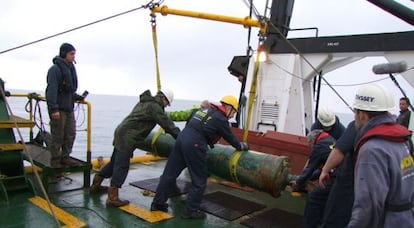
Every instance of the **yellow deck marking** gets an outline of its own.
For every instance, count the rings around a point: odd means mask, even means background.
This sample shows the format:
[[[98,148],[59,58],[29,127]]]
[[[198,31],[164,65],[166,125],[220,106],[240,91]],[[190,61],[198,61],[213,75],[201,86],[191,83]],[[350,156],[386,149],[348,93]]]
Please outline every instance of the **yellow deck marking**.
[[[136,216],[142,219],[151,223],[153,223],[164,220],[173,218],[174,216],[171,215],[167,213],[160,211],[151,211],[146,209],[130,203],[130,204],[120,207],[119,206],[120,209]]]
[[[61,209],[52,204],[53,210],[59,221],[65,224],[63,227],[67,228],[84,227],[86,226],[86,223],[78,219],[72,215]],[[52,214],[46,200],[40,197],[36,196],[36,197],[29,198],[29,202],[30,200],[31,202],[45,211],[50,214]]]

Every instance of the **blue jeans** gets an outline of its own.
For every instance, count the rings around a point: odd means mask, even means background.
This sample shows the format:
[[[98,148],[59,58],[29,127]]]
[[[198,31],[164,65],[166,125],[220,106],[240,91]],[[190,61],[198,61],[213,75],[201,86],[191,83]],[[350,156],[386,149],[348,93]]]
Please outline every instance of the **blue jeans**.
[[[121,188],[125,181],[129,170],[130,160],[130,154],[123,152],[120,151],[115,148],[114,149],[109,163],[104,166],[99,172],[97,175],[98,175],[105,178],[111,178],[110,186],[113,187]]]

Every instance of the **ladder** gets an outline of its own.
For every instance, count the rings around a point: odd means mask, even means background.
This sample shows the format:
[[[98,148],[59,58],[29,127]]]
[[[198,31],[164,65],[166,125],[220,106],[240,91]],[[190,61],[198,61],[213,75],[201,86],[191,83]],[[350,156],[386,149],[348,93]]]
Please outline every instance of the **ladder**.
[[[23,144],[16,142],[15,136],[13,130],[16,126],[20,128],[32,128],[36,124],[32,121],[16,116],[12,116],[8,114],[6,103],[2,96],[0,96],[0,190],[3,194],[7,202],[9,201],[8,192],[28,188],[35,194],[33,183],[26,175],[24,165]],[[0,85],[4,92],[4,83],[0,78]]]

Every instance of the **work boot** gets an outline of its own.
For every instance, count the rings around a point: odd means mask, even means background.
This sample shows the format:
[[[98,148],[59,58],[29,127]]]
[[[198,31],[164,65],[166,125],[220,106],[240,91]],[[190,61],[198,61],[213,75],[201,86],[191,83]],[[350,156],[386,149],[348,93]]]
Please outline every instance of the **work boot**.
[[[129,201],[127,200],[121,200],[118,196],[118,190],[120,190],[116,187],[112,187],[112,186],[108,188],[108,197],[106,203],[107,206],[116,207],[124,206],[125,205],[129,204]]]
[[[157,204],[153,202],[151,205],[151,206],[150,210],[153,211],[159,211],[168,212],[168,205],[167,203],[161,204]]]
[[[100,176],[97,174],[96,174],[93,179],[92,185],[90,187],[90,193],[97,193],[102,191],[106,191],[108,188],[107,186],[103,186],[101,185],[104,179],[104,178]]]
[[[78,163],[70,158],[69,157],[65,157],[64,159],[63,157],[61,161],[60,161],[62,165],[64,165],[66,167],[74,167],[78,165]]]
[[[206,214],[202,211],[199,210],[191,211],[190,212],[186,210],[185,209],[181,217],[184,219],[204,219],[206,216]]]

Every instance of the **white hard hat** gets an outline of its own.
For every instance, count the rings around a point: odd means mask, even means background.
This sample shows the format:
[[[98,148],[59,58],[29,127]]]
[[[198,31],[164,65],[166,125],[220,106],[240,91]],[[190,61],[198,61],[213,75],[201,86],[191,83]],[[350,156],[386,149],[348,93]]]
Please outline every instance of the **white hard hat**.
[[[329,108],[327,107],[322,107],[320,108],[319,108],[317,117],[320,122],[322,126],[326,127],[330,127],[331,126],[335,123],[336,119],[334,112]]]
[[[353,107],[360,110],[367,111],[379,111],[377,112],[386,111],[391,111],[395,108],[394,96],[392,92],[387,88],[383,85],[374,83],[370,83],[359,88],[355,96]]]
[[[174,98],[174,92],[173,94],[172,90],[165,88],[163,90],[162,88],[160,92],[165,96],[169,103],[170,106],[172,102],[173,102]]]

